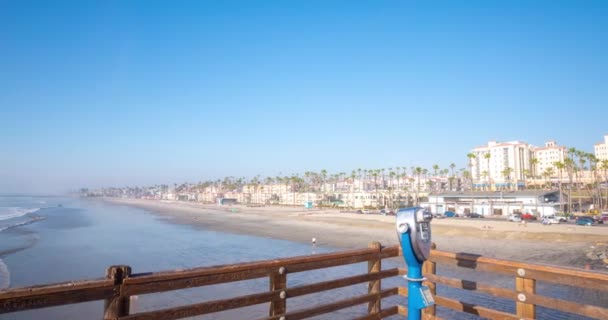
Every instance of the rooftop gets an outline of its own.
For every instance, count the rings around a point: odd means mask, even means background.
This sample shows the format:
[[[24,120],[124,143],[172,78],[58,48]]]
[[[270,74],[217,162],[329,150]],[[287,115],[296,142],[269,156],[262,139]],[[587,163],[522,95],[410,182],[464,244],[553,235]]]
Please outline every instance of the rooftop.
[[[537,197],[550,195],[559,192],[559,190],[527,190],[525,191],[492,191],[470,192],[444,192],[435,194],[431,194],[430,196],[451,197],[464,197],[477,198],[500,197]]]

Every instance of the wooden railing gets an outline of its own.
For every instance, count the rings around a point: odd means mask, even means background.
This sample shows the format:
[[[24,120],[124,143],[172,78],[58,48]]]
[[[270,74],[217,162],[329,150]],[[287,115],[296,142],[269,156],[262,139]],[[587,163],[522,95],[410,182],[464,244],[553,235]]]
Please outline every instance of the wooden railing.
[[[407,308],[401,305],[386,305],[384,298],[398,295],[407,297],[407,289],[403,287],[382,288],[382,279],[406,274],[406,270],[402,268],[382,269],[382,260],[400,255],[399,246],[383,247],[375,241],[368,248],[340,252],[229,265],[162,272],[134,274],[129,266],[113,266],[108,268],[105,279],[90,280],[5,290],[0,292],[0,314],[104,299],[104,319],[177,319],[213,313],[255,305],[269,304],[268,316],[263,319],[284,320],[302,319],[321,315],[367,303],[367,314],[357,319],[380,319],[394,315],[407,315]],[[489,319],[534,319],[536,315],[536,305],[598,319],[608,319],[608,306],[586,305],[543,296],[536,294],[536,280],[600,290],[608,298],[608,275],[581,270],[529,264],[486,258],[469,254],[457,254],[433,250],[423,270],[427,280],[427,284],[435,295],[436,306],[477,315]],[[267,277],[270,283],[269,290],[252,294],[157,310],[134,313],[130,313],[130,297],[138,295],[163,292]],[[327,281],[287,287],[287,276],[291,274],[357,263],[368,262],[367,273]],[[514,276],[515,290],[500,288],[468,280],[450,278],[436,274],[437,263],[451,266]],[[287,299],[368,282],[367,294],[295,310],[287,310]],[[514,314],[468,303],[435,294],[438,286],[447,286],[463,290],[474,291],[494,297],[516,301],[516,309]],[[423,319],[438,319],[435,306],[424,310]]]

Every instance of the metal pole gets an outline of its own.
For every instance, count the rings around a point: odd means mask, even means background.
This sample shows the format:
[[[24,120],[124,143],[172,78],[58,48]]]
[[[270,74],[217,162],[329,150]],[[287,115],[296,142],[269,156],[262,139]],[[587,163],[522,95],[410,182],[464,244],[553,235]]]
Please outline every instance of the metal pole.
[[[421,308],[417,307],[420,303],[421,298],[420,295],[421,289],[420,291],[422,279],[421,264],[414,255],[413,250],[403,249],[403,254],[408,266],[407,281],[408,279],[408,320],[421,320]],[[412,244],[411,243],[409,232],[401,234],[401,242],[403,248],[411,248]]]

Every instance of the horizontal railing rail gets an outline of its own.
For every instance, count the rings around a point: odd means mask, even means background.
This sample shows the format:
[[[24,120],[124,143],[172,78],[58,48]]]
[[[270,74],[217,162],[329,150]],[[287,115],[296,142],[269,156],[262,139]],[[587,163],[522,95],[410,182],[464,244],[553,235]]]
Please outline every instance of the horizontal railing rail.
[[[429,261],[425,261],[424,269],[427,282],[435,298],[436,305],[456,311],[472,314],[489,319],[535,319],[537,306],[596,319],[608,319],[608,304],[601,306],[589,305],[541,295],[536,292],[537,281],[588,289],[597,291],[606,296],[604,301],[608,301],[608,274],[572,268],[527,263],[489,258],[472,254],[443,252],[432,249]],[[514,301],[516,306],[515,314],[436,295],[436,285],[441,285],[462,290],[472,291],[493,297]],[[451,278],[445,276],[437,275],[435,271],[438,264],[504,275],[510,275],[514,278],[515,289],[502,288],[472,280]],[[425,319],[436,319],[436,309],[432,307],[424,310]],[[400,273],[406,272],[402,268]]]
[[[395,315],[407,316],[407,307],[400,305],[382,306],[383,299],[393,296],[407,296],[407,287],[382,288],[381,280],[407,274],[406,268],[382,269],[382,260],[402,255],[398,246],[382,247],[376,241],[367,248],[315,255],[276,259],[245,263],[148,273],[132,273],[129,266],[115,266],[108,268],[105,278],[11,289],[0,291],[0,314],[5,313],[92,301],[105,300],[103,319],[133,320],[138,319],[177,319],[225,311],[254,305],[269,304],[269,313],[265,320],[289,320],[309,318],[364,304],[368,306],[367,314],[356,319],[380,319]],[[608,274],[576,269],[495,259],[464,253],[452,253],[432,250],[429,260],[424,263],[423,270],[426,282],[434,295],[436,306],[470,314],[489,319],[535,319],[537,306],[599,319],[608,319],[608,306],[590,305],[541,295],[536,292],[536,281],[584,288],[606,293],[608,299]],[[156,310],[131,313],[130,298],[137,295],[158,293],[267,277],[270,289],[245,295]],[[287,275],[303,272],[353,264],[367,262],[367,272],[340,278],[287,287]],[[288,299],[356,285],[368,282],[368,289],[366,294],[297,309],[287,310]],[[438,285],[469,291],[515,302],[515,314],[444,296],[438,295],[436,291]],[[478,281],[454,278],[436,274],[437,265],[469,269],[513,277],[514,289],[502,288]],[[423,309],[423,319],[438,319],[436,307]]]

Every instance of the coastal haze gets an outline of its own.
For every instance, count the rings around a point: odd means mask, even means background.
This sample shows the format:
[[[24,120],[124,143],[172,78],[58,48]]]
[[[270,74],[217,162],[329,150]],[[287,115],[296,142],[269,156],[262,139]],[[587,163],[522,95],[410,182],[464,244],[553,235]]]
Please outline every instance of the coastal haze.
[[[367,247],[373,241],[396,246],[395,212],[401,208],[423,205],[435,213],[431,226],[438,250],[587,270],[601,274],[608,272],[608,65],[608,5],[602,1],[570,2],[494,3],[313,1],[185,1],[181,2],[115,1],[77,2],[0,1],[0,290],[49,283],[101,278],[110,265],[128,265],[140,273],[310,255]],[[259,292],[268,286],[268,279],[131,297],[131,311],[140,312]],[[2,320],[100,318],[103,300],[68,306],[1,314]],[[607,308],[607,292],[539,282],[537,291],[557,299]],[[368,272],[366,262],[289,275],[289,287]],[[516,302],[442,286],[440,295],[514,314]],[[290,310],[368,293],[367,283],[289,300]],[[446,277],[465,278],[513,290],[513,278],[441,265],[437,273]],[[200,318],[221,319],[264,318],[269,314],[266,304]],[[538,319],[566,320],[590,318],[538,307]],[[367,305],[332,313],[333,318],[346,319],[367,315]],[[470,315],[439,307],[438,315],[445,319],[479,319]],[[383,288],[406,283],[400,276],[382,280]],[[383,261],[383,269],[404,266],[402,258]],[[596,225],[578,225],[581,216],[592,216]],[[404,297],[391,297],[386,301],[403,303]],[[549,218],[566,220],[548,225]],[[519,221],[524,214],[535,220]]]

